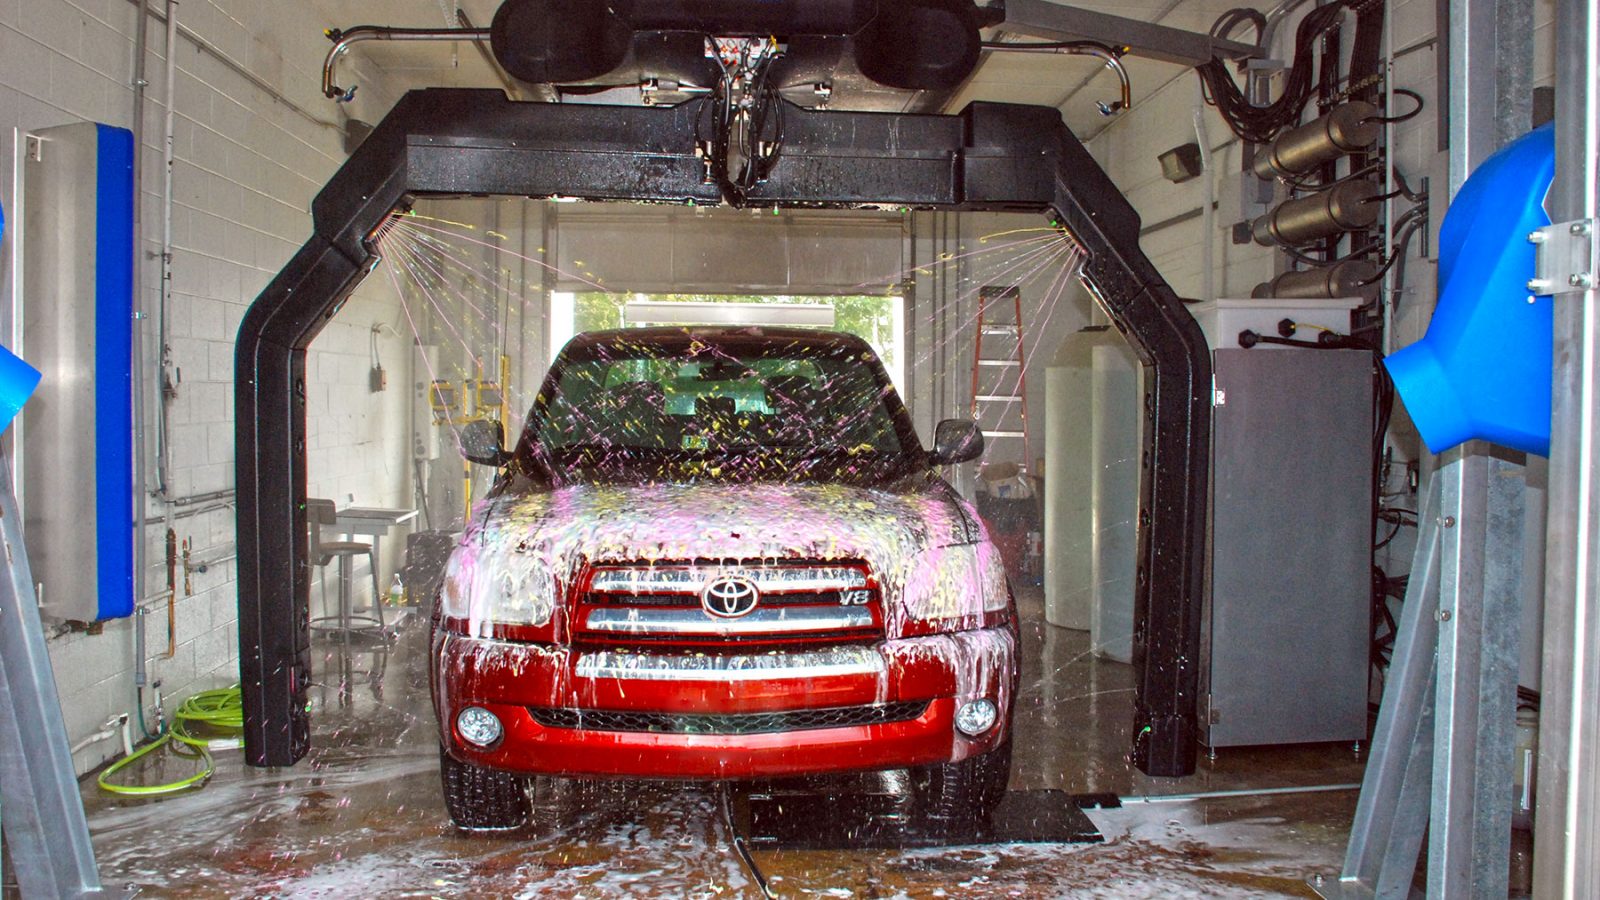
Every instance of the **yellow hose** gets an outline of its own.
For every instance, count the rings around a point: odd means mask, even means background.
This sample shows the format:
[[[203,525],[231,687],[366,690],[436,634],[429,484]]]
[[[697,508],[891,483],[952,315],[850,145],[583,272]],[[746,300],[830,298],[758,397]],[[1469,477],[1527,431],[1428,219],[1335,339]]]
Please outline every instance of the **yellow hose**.
[[[106,768],[96,780],[99,787],[111,793],[135,796],[156,796],[180,792],[203,784],[215,771],[214,761],[209,751],[212,742],[235,741],[243,728],[242,694],[238,685],[224,689],[202,691],[186,699],[174,713],[174,725],[157,739]],[[189,777],[169,783],[150,785],[130,785],[111,783],[110,778],[137,761],[174,741],[173,751],[179,755],[201,759],[202,770]],[[188,731],[189,723],[200,723],[214,730],[235,735],[228,737],[199,737]]]

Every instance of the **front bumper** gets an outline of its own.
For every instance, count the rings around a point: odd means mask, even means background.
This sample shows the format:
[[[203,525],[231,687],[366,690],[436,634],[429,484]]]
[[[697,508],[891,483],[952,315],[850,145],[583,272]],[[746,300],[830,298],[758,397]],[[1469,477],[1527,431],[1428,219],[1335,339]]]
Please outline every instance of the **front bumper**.
[[[733,656],[591,650],[480,639],[439,631],[434,638],[435,707],[448,752],[460,761],[533,774],[693,779],[782,777],[949,762],[993,749],[1007,734],[1017,665],[1015,635],[1007,628],[994,628],[852,646]],[[927,701],[919,716],[901,721],[748,734],[629,731],[540,725],[529,709],[656,713],[704,716],[842,709]],[[454,729],[455,714],[468,705],[482,706],[499,716],[506,733],[496,745],[483,750],[464,743]],[[980,698],[993,700],[1002,713],[998,723],[974,740],[956,733],[952,720],[961,703]]]

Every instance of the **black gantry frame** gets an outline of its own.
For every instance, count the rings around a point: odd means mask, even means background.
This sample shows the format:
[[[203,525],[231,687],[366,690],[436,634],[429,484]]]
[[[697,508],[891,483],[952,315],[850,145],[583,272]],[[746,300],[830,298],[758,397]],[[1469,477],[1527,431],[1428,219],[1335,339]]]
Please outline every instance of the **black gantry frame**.
[[[723,199],[695,154],[695,122],[703,100],[669,108],[514,102],[493,90],[428,89],[406,94],[313,201],[313,235],[248,309],[237,340],[236,389],[240,655],[247,762],[257,766],[291,765],[309,750],[310,580],[306,515],[306,348],[377,261],[373,238],[390,214],[414,197],[459,195],[564,196],[598,200],[717,204]],[[1084,278],[1146,368],[1133,660],[1138,670],[1132,758],[1140,770],[1153,775],[1187,775],[1195,767],[1211,379],[1209,352],[1197,323],[1138,247],[1140,219],[1053,108],[975,102],[955,116],[785,109],[784,153],[768,178],[745,198],[748,206],[849,208],[885,204],[935,210],[1036,211],[1052,217],[1085,250]]]

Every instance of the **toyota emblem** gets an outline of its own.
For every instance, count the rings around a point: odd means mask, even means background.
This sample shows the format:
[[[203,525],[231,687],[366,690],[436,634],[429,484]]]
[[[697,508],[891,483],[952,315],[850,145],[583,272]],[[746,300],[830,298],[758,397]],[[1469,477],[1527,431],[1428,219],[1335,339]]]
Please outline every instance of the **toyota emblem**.
[[[718,618],[736,618],[745,616],[754,611],[758,603],[759,593],[756,583],[749,578],[739,575],[724,575],[708,581],[701,593],[701,604],[706,613]]]

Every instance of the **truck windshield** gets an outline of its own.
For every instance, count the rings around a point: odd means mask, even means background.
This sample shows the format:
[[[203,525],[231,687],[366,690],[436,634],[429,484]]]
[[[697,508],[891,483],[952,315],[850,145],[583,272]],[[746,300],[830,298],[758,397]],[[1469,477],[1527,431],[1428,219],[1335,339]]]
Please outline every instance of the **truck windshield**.
[[[920,456],[905,413],[876,356],[863,345],[797,342],[723,344],[694,340],[671,341],[619,340],[585,348],[580,355],[559,359],[530,417],[524,443],[559,474],[681,479],[873,480],[902,472]]]

